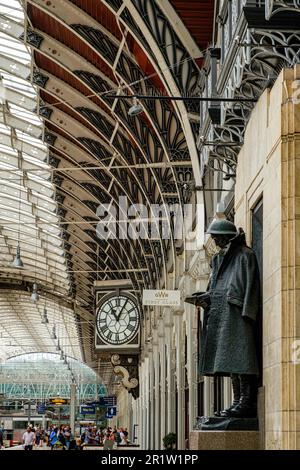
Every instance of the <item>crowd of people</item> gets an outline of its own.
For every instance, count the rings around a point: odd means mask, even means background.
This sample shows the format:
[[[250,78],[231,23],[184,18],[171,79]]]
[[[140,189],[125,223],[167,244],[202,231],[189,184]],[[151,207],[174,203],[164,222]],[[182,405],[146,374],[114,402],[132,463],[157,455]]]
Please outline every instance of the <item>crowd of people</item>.
[[[105,428],[90,427],[90,426],[83,429],[80,435],[73,435],[70,426],[66,425],[60,425],[59,427],[55,425],[51,425],[49,429],[45,430],[37,425],[37,427],[29,426],[23,435],[23,445],[25,450],[33,450],[33,446],[40,447],[45,446],[50,447],[51,450],[82,450],[87,445],[103,445],[103,449],[111,449],[119,445],[128,447],[129,443],[127,428],[120,428],[114,427],[114,430],[110,427]]]

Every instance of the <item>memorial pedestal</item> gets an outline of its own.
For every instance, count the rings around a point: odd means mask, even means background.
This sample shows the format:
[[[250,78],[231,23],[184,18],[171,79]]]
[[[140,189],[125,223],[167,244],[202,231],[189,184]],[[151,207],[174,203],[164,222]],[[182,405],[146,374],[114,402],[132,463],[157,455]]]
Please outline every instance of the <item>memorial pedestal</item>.
[[[190,433],[190,450],[260,450],[260,435],[259,431],[211,431],[207,430],[203,431],[199,430],[195,430]]]

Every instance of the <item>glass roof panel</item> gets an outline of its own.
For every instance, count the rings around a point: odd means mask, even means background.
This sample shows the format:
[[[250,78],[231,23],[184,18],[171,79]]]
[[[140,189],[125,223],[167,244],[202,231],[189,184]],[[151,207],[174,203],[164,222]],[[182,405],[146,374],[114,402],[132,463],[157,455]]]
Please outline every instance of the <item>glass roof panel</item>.
[[[80,341],[73,309],[41,295],[38,302],[31,301],[31,292],[12,290],[0,290],[0,309],[1,313],[0,332],[0,359],[3,361],[12,356],[29,352],[56,352],[57,342],[58,342],[66,355],[82,361],[82,357],[80,345]],[[48,323],[42,323],[43,314],[46,307]],[[55,330],[56,339],[52,338],[53,326]]]
[[[19,0],[0,0],[0,8],[1,14],[15,21],[17,21],[23,24],[24,22],[24,14],[22,6]]]
[[[14,355],[37,351],[44,352],[55,352],[55,341],[51,339],[51,328],[55,325],[57,329],[56,334],[60,339],[67,355],[81,361],[80,339],[69,293],[70,285],[61,230],[57,204],[54,198],[55,188],[51,181],[52,169],[48,163],[49,149],[42,139],[44,131],[44,123],[35,111],[38,107],[38,99],[36,87],[24,79],[30,76],[31,68],[31,55],[29,49],[19,37],[24,33],[24,16],[21,2],[17,0],[0,0],[0,173],[0,282],[16,289],[27,287],[29,291],[0,289],[0,358],[4,360]],[[40,296],[39,302],[33,303],[30,299],[33,281],[37,283]],[[14,268],[12,264],[19,246],[24,268]],[[66,300],[69,304],[61,305],[59,300],[45,300],[45,294]],[[43,310],[46,305],[49,324],[41,323]]]

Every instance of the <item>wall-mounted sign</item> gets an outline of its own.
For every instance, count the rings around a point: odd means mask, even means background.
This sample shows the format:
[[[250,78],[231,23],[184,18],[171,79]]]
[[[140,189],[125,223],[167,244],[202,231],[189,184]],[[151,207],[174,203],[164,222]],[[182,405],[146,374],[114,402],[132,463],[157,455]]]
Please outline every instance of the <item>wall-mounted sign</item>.
[[[68,403],[68,399],[59,397],[55,397],[53,398],[49,398],[49,404],[56,405],[64,405]]]
[[[108,407],[107,410],[107,414],[111,415],[112,416],[116,416],[117,412],[117,408],[115,407]]]
[[[44,404],[38,404],[37,409],[38,414],[45,414],[46,410],[46,405]]]
[[[95,406],[93,405],[81,405],[80,408],[80,413],[83,414],[95,414]]]
[[[151,290],[143,289],[143,306],[167,306],[180,307],[180,290]]]
[[[117,399],[116,395],[109,395],[111,396],[101,397],[100,396],[99,403],[102,406],[110,407],[113,407],[117,405]]]

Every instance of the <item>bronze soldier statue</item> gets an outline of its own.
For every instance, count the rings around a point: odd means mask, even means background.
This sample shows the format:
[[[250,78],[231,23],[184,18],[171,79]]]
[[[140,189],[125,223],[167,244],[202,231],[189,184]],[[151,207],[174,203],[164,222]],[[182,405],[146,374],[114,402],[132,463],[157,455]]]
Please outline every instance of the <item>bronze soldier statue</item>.
[[[212,258],[212,271],[207,292],[197,296],[197,304],[204,308],[204,316],[200,365],[200,375],[215,376],[231,376],[233,391],[233,402],[231,406],[218,414],[223,417],[248,418],[256,417],[257,378],[259,371],[256,351],[254,329],[256,318],[261,307],[259,270],[255,253],[246,244],[245,234],[242,229],[237,230],[234,224],[227,220],[219,219],[213,221],[207,231],[212,237],[221,251]]]

